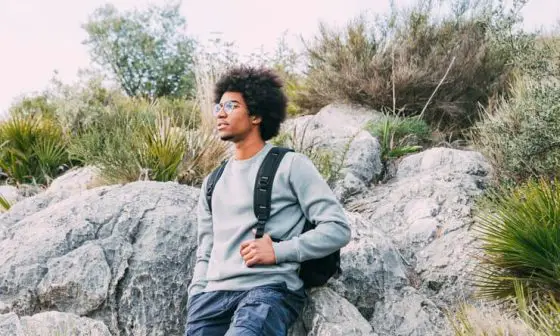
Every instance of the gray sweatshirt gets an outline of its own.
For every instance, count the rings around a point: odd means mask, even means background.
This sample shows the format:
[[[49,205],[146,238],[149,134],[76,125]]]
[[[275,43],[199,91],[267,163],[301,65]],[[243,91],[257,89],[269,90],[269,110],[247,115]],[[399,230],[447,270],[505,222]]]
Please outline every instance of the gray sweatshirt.
[[[269,143],[264,148],[252,157],[246,160],[230,159],[226,165],[222,175],[215,187],[212,198],[212,212],[211,214],[204,194],[208,178],[204,180],[198,206],[198,247],[193,278],[188,290],[190,297],[202,291],[231,290],[247,290],[256,286],[284,282],[292,290],[298,290],[304,284],[298,275],[299,264],[304,261],[325,256],[343,247],[349,242],[351,233],[342,206],[311,161],[303,154],[290,152],[286,154],[280,164],[273,183],[270,217],[265,227],[265,232],[283,241],[272,243],[277,261],[276,265],[257,265],[250,267],[246,266],[240,253],[240,243],[255,238],[252,230],[256,228],[257,221],[253,209],[254,185],[257,172],[265,156],[272,147]],[[317,225],[315,229],[301,234],[306,217]]]

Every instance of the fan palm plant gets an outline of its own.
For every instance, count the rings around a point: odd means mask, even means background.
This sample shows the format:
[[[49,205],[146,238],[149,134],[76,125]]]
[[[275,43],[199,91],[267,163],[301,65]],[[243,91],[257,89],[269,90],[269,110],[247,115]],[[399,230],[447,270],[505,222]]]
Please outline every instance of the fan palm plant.
[[[532,295],[552,294],[556,299],[560,298],[560,180],[556,179],[551,181],[543,178],[539,180],[532,180],[521,186],[509,191],[490,191],[481,212],[477,215],[475,228],[481,235],[483,255],[476,282],[482,296],[491,299],[504,299],[515,295],[515,282],[520,281],[523,285],[523,289]]]

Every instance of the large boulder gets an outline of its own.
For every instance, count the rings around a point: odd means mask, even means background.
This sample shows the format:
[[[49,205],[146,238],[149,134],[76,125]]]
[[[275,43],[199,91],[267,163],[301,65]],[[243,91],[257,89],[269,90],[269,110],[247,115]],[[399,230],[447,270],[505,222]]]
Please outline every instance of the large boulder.
[[[309,299],[303,311],[301,319],[295,325],[289,334],[292,336],[376,336],[371,326],[353,305],[330,289],[325,287],[320,287],[310,290],[309,295]]]
[[[184,328],[184,309],[187,299],[186,290],[191,278],[196,246],[196,206],[199,193],[197,189],[172,183],[138,182],[120,186],[114,186],[92,189],[34,211],[22,206],[20,210],[30,215],[18,214],[17,207],[0,217],[0,221],[9,223],[6,227],[5,236],[0,242],[0,300],[10,311],[22,316],[53,310],[86,316],[103,322],[114,335],[136,335],[140,330],[152,335],[181,335]],[[24,201],[35,203],[32,197]]]
[[[335,166],[341,166],[339,174],[332,183],[336,196],[344,203],[350,196],[355,195],[365,190],[372,182],[376,182],[381,173],[383,168],[380,155],[381,151],[378,140],[368,132],[363,129],[369,121],[376,120],[382,116],[379,112],[351,106],[338,104],[331,104],[320,110],[316,115],[299,117],[288,121],[283,125],[283,131],[292,134],[297,147],[325,150],[334,155],[333,161]]]
[[[401,256],[392,241],[380,230],[370,223],[364,220],[358,213],[347,213],[352,230],[352,241],[341,250],[342,273],[339,277],[330,281],[329,286],[351,303],[356,306],[364,318],[369,319],[373,315],[376,303],[384,299],[386,293],[407,286],[410,282],[407,276],[407,268],[403,263]]]
[[[472,256],[478,246],[471,231],[472,217],[471,211],[475,197],[483,193],[491,173],[490,166],[480,153],[444,148],[435,148],[405,157],[398,165],[396,177],[385,184],[377,185],[346,206],[349,211],[359,212],[364,219],[386,235],[396,247],[406,268],[409,286],[401,288],[389,288],[372,309],[373,314],[370,320],[375,331],[390,335],[418,335],[419,330],[431,331],[438,330],[435,334],[443,334],[450,329],[442,315],[445,309],[457,304],[459,300],[468,299],[472,291],[469,275],[476,263]],[[394,314],[410,303],[409,312],[399,318]]]

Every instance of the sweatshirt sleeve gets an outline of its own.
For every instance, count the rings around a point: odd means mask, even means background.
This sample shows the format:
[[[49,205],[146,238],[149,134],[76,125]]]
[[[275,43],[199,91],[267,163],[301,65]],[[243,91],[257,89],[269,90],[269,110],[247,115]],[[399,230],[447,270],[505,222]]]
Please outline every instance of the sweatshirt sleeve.
[[[194,266],[193,277],[188,289],[188,296],[191,297],[204,289],[207,283],[206,276],[210,257],[213,245],[213,238],[212,217],[205,195],[207,179],[203,183],[201,190],[198,203],[197,210],[198,225],[197,226],[197,247],[195,267]]]
[[[296,152],[290,168],[290,183],[300,204],[302,210],[306,218],[317,226],[316,228],[291,239],[273,244],[277,263],[288,262],[303,262],[307,260],[321,258],[332,253],[349,243],[351,236],[351,231],[343,208],[328,185],[310,159],[302,154]]]

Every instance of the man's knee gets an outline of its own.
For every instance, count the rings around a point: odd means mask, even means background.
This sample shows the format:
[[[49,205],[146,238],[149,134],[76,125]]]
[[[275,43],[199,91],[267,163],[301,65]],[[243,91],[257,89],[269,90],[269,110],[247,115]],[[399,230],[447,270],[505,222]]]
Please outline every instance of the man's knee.
[[[218,292],[210,292],[208,293],[201,293],[196,295],[190,299],[188,304],[185,331],[185,336],[198,335],[209,335],[224,334],[228,327],[229,322],[229,318],[223,309],[222,298],[222,294]]]
[[[242,335],[263,335],[266,324],[271,322],[275,319],[272,313],[271,314],[272,309],[271,305],[263,302],[245,302],[240,305],[234,315],[232,323],[233,328]]]

